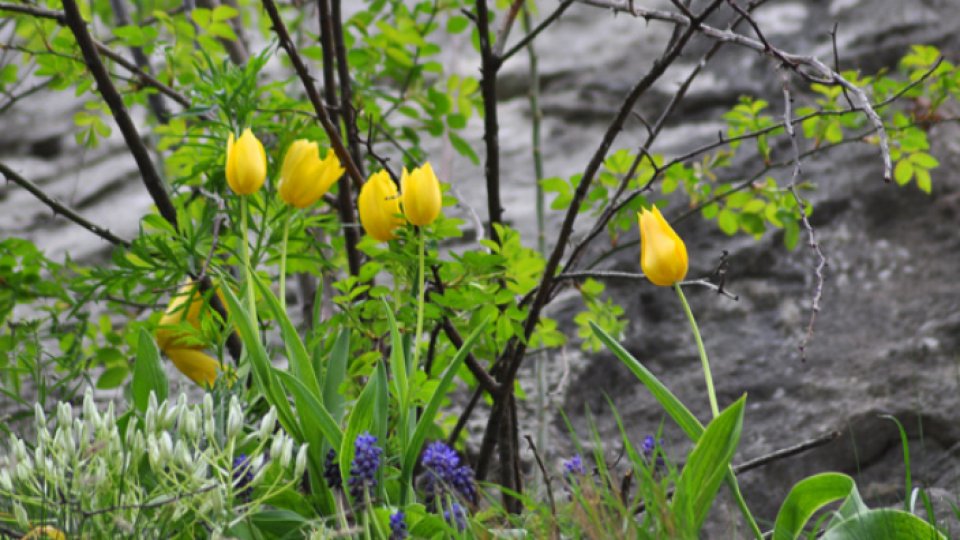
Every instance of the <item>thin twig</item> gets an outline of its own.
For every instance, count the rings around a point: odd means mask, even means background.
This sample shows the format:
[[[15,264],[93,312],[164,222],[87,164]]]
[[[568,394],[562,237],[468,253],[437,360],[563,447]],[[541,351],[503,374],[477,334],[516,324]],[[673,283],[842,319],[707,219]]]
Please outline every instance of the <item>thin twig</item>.
[[[738,474],[761,467],[774,462],[791,457],[825,445],[835,440],[841,436],[841,432],[837,431],[833,431],[826,434],[802,442],[792,446],[777,450],[768,454],[763,455],[743,463],[733,466],[734,473]]]
[[[549,503],[554,520],[551,527],[555,534],[555,526],[557,510],[550,477],[533,440],[529,435],[524,435],[533,453],[541,473],[543,477]]]
[[[883,167],[883,178],[886,183],[892,181],[892,163],[890,155],[888,136],[882,121],[873,108],[863,89],[855,85],[814,56],[808,56],[790,53],[774,47],[764,39],[759,40],[730,31],[723,30],[694,21],[680,13],[637,7],[629,0],[578,0],[584,3],[631,14],[646,20],[658,20],[695,28],[699,33],[712,39],[739,45],[772,57],[790,67],[792,71],[808,81],[824,84],[841,86],[850,92],[868,120],[877,130]],[[809,73],[799,67],[806,66],[817,73]],[[754,20],[747,18],[755,25]]]
[[[4,163],[0,162],[0,172],[9,180],[20,186],[53,210],[54,214],[60,214],[80,226],[112,244],[125,247],[130,247],[129,241],[119,238],[110,231],[84,218],[74,211],[48,195],[35,184],[21,176]]]
[[[493,51],[494,56],[502,60],[501,56],[503,52],[511,30],[518,14],[526,0],[513,0],[509,8],[503,18],[500,30],[497,33]]]
[[[564,272],[554,277],[555,281],[591,279],[614,280],[641,281],[649,281],[644,274],[618,271],[579,271],[577,272]],[[684,286],[700,286],[708,288],[718,293],[733,300],[738,300],[739,296],[728,291],[721,286],[711,282],[706,277],[701,279],[687,280],[679,283]]]
[[[524,48],[527,44],[531,42],[543,31],[559,18],[574,2],[574,0],[563,0],[554,11],[531,31],[527,34],[515,45],[499,56],[500,63],[502,63]]]

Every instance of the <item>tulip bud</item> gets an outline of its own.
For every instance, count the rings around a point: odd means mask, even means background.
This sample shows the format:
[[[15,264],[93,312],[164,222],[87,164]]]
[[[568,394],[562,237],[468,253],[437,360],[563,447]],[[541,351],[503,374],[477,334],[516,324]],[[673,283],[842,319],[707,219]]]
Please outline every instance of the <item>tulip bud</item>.
[[[226,179],[231,189],[238,195],[248,195],[257,192],[265,181],[267,169],[267,160],[263,145],[254,135],[248,127],[243,132],[239,138],[235,140],[232,132],[228,138],[226,156]]]
[[[200,348],[200,344],[191,341],[186,333],[175,328],[183,322],[187,322],[194,330],[199,331],[201,327],[201,315],[208,313],[211,308],[207,305],[200,293],[198,286],[192,281],[187,281],[171,299],[171,301],[159,323],[155,335],[158,346],[164,351],[171,348]],[[227,302],[219,288],[215,292],[225,306]]]
[[[638,215],[641,239],[641,267],[646,277],[654,284],[660,286],[671,286],[683,280],[688,270],[688,258],[685,244],[663,217],[655,205],[650,212],[644,208]]]
[[[281,171],[281,178],[278,188],[279,195],[283,201],[290,205],[301,209],[310,206],[320,199],[340,177],[345,170],[340,164],[339,160],[333,151],[328,151],[326,158],[320,161],[317,144],[300,138],[292,143],[285,156]]]
[[[378,241],[384,242],[396,238],[394,230],[401,225],[400,213],[400,202],[397,189],[386,171],[379,171],[371,176],[361,189],[358,200],[360,220],[366,233]]]
[[[440,215],[442,203],[442,196],[439,182],[429,162],[409,172],[404,168],[401,181],[403,210],[406,218],[411,224],[419,226],[429,225]]]
[[[191,349],[179,348],[165,351],[177,369],[198,385],[212,387],[216,380],[218,371],[224,368],[219,361],[203,352]]]

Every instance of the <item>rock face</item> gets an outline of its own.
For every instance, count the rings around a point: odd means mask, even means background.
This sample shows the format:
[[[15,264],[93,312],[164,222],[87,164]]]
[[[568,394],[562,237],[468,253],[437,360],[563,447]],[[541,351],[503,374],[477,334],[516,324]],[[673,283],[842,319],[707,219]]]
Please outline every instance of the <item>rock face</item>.
[[[783,248],[781,235],[772,232],[761,240],[724,236],[711,224],[692,219],[676,226],[689,247],[692,278],[710,273],[723,250],[730,252],[727,287],[740,296],[736,302],[702,289],[687,292],[704,335],[721,404],[728,404],[746,392],[749,401],[737,463],[837,429],[843,435],[827,446],[744,474],[740,481],[748,502],[767,528],[793,482],[818,471],[837,470],[854,475],[870,505],[903,501],[903,461],[896,426],[881,415],[895,415],[909,432],[914,483],[937,487],[940,499],[955,497],[958,474],[955,457],[960,439],[960,288],[956,284],[960,258],[960,176],[960,132],[946,123],[931,130],[932,153],[940,159],[931,196],[882,182],[880,157],[875,146],[849,145],[804,162],[804,179],[817,185],[813,220],[819,244],[829,260],[820,311],[803,361],[797,348],[806,331],[815,284],[816,258],[803,242],[792,252]],[[543,73],[543,149],[547,176],[567,177],[582,170],[626,91],[646,72],[669,38],[673,28],[577,3],[537,41]],[[107,140],[101,150],[83,152],[73,143],[66,120],[78,104],[57,100],[29,100],[5,114],[0,156],[67,202],[123,236],[131,237],[150,202],[118,137]],[[825,0],[805,2],[772,0],[756,11],[759,22],[769,40],[786,50],[832,60],[830,32],[836,22],[841,67],[870,73],[893,65],[912,43],[926,43],[957,51],[959,16],[953,0]],[[662,427],[665,449],[678,460],[690,446],[656,403],[610,353],[581,354],[573,338],[569,347],[545,360],[554,404],[565,411],[581,441],[589,440],[588,405],[611,462],[619,452],[618,433],[606,397],[616,406],[635,444]],[[609,282],[607,292],[624,306],[630,323],[623,343],[702,419],[710,417],[697,352],[675,295],[668,289]],[[759,95],[781,109],[780,77],[770,59],[727,45],[699,78],[651,152],[677,154],[716,137],[720,116],[743,94]],[[503,199],[507,219],[533,244],[535,227],[526,64],[521,53],[505,65],[500,89]],[[56,258],[69,250],[76,259],[96,257],[107,247],[101,240],[60,220],[13,185],[0,186],[0,230],[29,236]],[[452,183],[461,200],[485,216],[482,170],[439,145],[434,153],[439,177]],[[711,42],[699,38],[637,108],[647,118],[655,117]],[[724,502],[711,517],[709,538],[742,537],[735,508]],[[549,458],[555,462],[573,452],[569,434],[559,416],[548,418]],[[465,72],[475,74],[478,61],[467,40],[453,41],[443,54]],[[568,324],[581,305],[577,294],[564,294],[551,307],[549,314]],[[605,263],[604,269],[638,271],[638,251],[627,249]],[[642,124],[630,122],[613,148],[635,148],[646,136]],[[530,402],[525,404],[524,434],[537,428]],[[480,125],[475,122],[466,131],[475,148],[482,148]],[[533,392],[532,357],[525,367],[524,387]],[[783,139],[776,148],[777,158],[791,155]],[[671,10],[669,1],[636,3]],[[729,12],[710,21],[721,27],[729,20]],[[550,226],[559,225],[560,214],[549,215]],[[805,85],[794,80],[799,102]],[[752,170],[748,159],[736,175]],[[789,170],[773,172],[787,180]],[[541,16],[555,5],[546,1]]]

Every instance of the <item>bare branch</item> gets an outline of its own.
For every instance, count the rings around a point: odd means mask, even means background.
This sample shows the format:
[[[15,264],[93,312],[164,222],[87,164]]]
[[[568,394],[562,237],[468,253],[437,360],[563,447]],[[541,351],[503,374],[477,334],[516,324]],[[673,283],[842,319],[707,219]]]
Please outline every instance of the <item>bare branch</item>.
[[[36,185],[18,174],[5,164],[0,161],[0,172],[5,176],[7,180],[12,181],[22,187],[53,210],[55,214],[60,214],[85,229],[93,233],[112,244],[127,247],[131,246],[129,242],[116,236],[108,230],[84,218],[58,201],[49,196]]]
[[[534,40],[537,36],[554,22],[574,3],[574,0],[563,0],[554,11],[532,30],[526,35],[516,44],[508,50],[499,56],[501,63],[505,61],[521,50],[529,43]]]

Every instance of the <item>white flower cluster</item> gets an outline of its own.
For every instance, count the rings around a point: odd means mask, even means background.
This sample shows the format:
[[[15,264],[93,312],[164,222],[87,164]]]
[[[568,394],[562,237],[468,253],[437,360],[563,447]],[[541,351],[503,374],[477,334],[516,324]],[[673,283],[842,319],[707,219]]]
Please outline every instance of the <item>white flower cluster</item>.
[[[8,453],[0,453],[0,513],[13,513],[21,530],[53,522],[71,537],[73,532],[118,530],[127,533],[200,527],[210,531],[226,530],[260,503],[250,497],[254,487],[262,485],[263,498],[300,484],[307,461],[307,446],[301,445],[294,459],[295,442],[281,431],[275,432],[277,413],[272,409],[265,415],[257,429],[245,429],[244,410],[235,395],[226,407],[215,408],[211,394],[206,394],[201,405],[190,405],[181,393],[175,404],[157,401],[153,394],[141,419],[133,413],[117,416],[112,402],[101,413],[89,391],[85,396],[81,413],[76,416],[70,403],[60,403],[51,428],[41,406],[36,405],[36,441],[34,445],[11,435]]]

